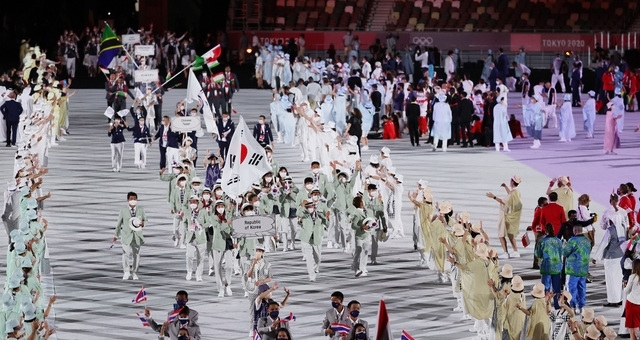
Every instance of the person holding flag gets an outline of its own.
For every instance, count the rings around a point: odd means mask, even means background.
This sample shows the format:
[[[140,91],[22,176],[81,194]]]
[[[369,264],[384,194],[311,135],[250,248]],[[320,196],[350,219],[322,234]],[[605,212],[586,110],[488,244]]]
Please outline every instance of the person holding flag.
[[[229,112],[222,112],[221,116],[217,122],[217,131],[213,133],[213,138],[217,140],[219,148],[219,152],[223,160],[227,161],[227,154],[229,150],[230,142],[236,130],[234,122],[230,118]]]
[[[108,24],[105,23],[105,27],[104,27],[101,41],[100,46],[100,51],[98,57],[98,64],[103,67],[108,68],[112,68],[115,66],[114,59],[122,48],[122,44]]]
[[[284,319],[279,316],[280,304],[277,302],[272,300],[268,303],[267,312],[267,316],[259,319],[258,321],[258,325],[256,330],[262,340],[277,340],[277,334],[280,329],[289,329],[289,320]]]
[[[356,339],[369,340],[369,327],[367,321],[359,318],[361,306],[357,300],[351,300],[347,306],[349,314],[347,318],[347,323],[350,327],[349,339]],[[386,340],[394,340],[391,338],[383,338]],[[383,339],[381,336],[375,339]],[[382,327],[378,323],[378,328]],[[380,335],[380,332],[377,333]]]
[[[225,104],[223,108],[223,112],[227,112],[229,113],[233,112],[232,105],[232,100],[234,93],[238,93],[240,91],[238,79],[235,73],[232,73],[230,66],[226,66],[224,72],[223,89],[223,93]]]
[[[120,211],[113,240],[114,244],[120,238],[123,250],[122,259],[122,264],[124,273],[123,280],[128,280],[133,273],[133,280],[138,280],[137,271],[138,271],[140,256],[140,249],[144,242],[142,230],[147,220],[145,212],[143,208],[137,206],[137,195],[134,191],[127,194],[127,207],[123,207]]]

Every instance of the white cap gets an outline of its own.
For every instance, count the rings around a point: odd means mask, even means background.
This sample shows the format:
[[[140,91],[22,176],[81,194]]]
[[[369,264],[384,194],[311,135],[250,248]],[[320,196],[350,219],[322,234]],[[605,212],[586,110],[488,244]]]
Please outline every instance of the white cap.
[[[374,155],[371,155],[369,161],[369,163],[374,164],[379,164],[378,158]]]

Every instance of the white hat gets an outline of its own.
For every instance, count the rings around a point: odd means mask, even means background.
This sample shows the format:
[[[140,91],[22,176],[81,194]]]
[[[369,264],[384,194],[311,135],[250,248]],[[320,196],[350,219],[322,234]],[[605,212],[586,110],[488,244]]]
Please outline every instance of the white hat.
[[[559,176],[558,178],[558,182],[563,183],[561,184],[565,185],[569,183],[569,180],[567,176]]]
[[[428,183],[428,181],[426,180],[421,179],[418,181],[418,185],[419,185],[424,188],[425,187],[427,187]]]
[[[563,97],[564,100],[567,101],[571,100],[571,96],[572,98],[571,94],[567,93],[565,93]]]
[[[498,95],[497,101],[498,103],[506,99],[506,96],[504,95],[500,95],[499,97]]]
[[[607,326],[608,323],[606,317],[602,315],[599,316],[594,319],[604,326]]]
[[[28,257],[23,257],[21,261],[21,268],[33,268],[33,263],[32,263],[30,258]]]
[[[23,243],[25,242],[18,242],[14,243],[14,250],[16,254],[21,254],[25,252],[26,250],[26,245]]]
[[[256,251],[260,250],[264,252],[265,251],[265,247],[264,244],[260,243],[257,243],[255,246],[255,251]]]
[[[512,280],[512,287],[511,285],[512,291],[518,292],[522,292],[524,289],[524,284],[523,280],[521,276],[514,276]]]
[[[588,95],[593,98],[596,96],[596,93],[592,90],[588,92]]]
[[[489,257],[489,250],[488,246],[484,243],[479,243],[476,247],[475,254],[480,257],[485,259]]]
[[[16,328],[20,326],[20,324],[18,320],[16,319],[10,319],[6,321],[6,334],[9,334],[14,332],[14,328]]]
[[[374,164],[379,164],[378,158],[374,155],[371,155],[369,161],[369,163]]]
[[[469,223],[470,221],[470,215],[469,213],[465,211],[460,214],[460,219],[461,219],[463,223]]]
[[[141,222],[142,222],[140,218],[136,217],[133,217],[129,219],[129,223],[128,224],[130,229],[136,232],[142,230],[142,227],[140,226]]]
[[[177,176],[176,182],[178,182],[182,180],[186,181],[187,180],[187,176],[184,174],[179,174],[181,175]]]
[[[512,180],[517,184],[520,184],[521,183],[521,179],[518,175],[514,175],[511,179]]]
[[[386,156],[388,157],[390,154],[390,150],[387,146],[381,148],[381,153]]]
[[[545,296],[545,285],[540,282],[539,282],[535,284],[531,292],[531,295],[536,298],[544,298]]]
[[[616,95],[620,95],[621,93],[621,88],[617,88],[614,90],[614,94]]]
[[[27,304],[23,304],[22,311],[24,314],[24,320],[26,321],[30,321],[36,318],[36,308],[34,304],[30,302],[25,303]]]
[[[192,195],[189,197],[189,201],[196,200],[194,201],[198,201],[201,199],[196,195]]]
[[[464,235],[464,228],[462,224],[455,224],[453,227],[453,234],[456,236],[460,236]]]
[[[594,310],[591,308],[583,308],[582,311],[581,317],[583,321],[588,323],[592,323],[594,319]]]
[[[503,265],[503,266],[499,275],[504,278],[513,278],[513,269],[512,265],[508,264]],[[523,289],[519,289],[517,290],[521,290]]]
[[[444,201],[440,204],[439,208],[439,212],[442,214],[446,214],[450,213],[453,209],[452,210],[452,205],[450,201]]]
[[[377,61],[375,63],[375,67],[381,67],[382,66],[381,62]]]
[[[196,176],[191,179],[191,183],[202,183],[202,180],[198,177]]]

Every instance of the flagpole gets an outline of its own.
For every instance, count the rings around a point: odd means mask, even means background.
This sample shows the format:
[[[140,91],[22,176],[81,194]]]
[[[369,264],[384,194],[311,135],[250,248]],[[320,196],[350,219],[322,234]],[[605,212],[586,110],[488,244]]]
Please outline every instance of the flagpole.
[[[163,87],[168,83],[179,75],[185,70],[191,67],[195,64],[195,61],[188,65],[178,72],[175,73],[172,77],[161,84],[161,86],[152,91],[152,93],[156,91],[161,87]]]

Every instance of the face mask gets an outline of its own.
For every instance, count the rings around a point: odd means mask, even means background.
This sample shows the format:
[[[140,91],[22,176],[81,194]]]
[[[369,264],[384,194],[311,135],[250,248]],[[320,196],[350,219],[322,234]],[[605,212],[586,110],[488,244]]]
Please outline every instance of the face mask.
[[[180,335],[179,337],[178,335],[178,340],[188,340],[188,336],[186,335]]]
[[[176,305],[179,307],[184,307],[186,305],[186,301],[184,300],[176,300]],[[175,309],[177,309],[176,307]]]
[[[342,177],[341,176],[340,181],[341,183],[345,183],[346,182],[346,178]]]
[[[350,311],[350,315],[354,318],[357,318],[359,315],[359,310],[352,310],[354,311]]]
[[[377,191],[370,191],[369,193],[370,197],[375,197],[377,195]]]
[[[223,118],[222,121],[226,123],[228,120],[228,118]]]
[[[225,208],[217,208],[216,210],[219,214],[223,214],[225,210]]]
[[[185,181],[181,181],[177,184],[181,187],[184,187],[185,183]]]
[[[358,332],[355,337],[357,338],[355,339],[366,339],[366,332],[362,331],[363,332]]]
[[[264,120],[259,120],[259,124],[264,124]]]
[[[245,214],[245,216],[254,216],[255,214],[255,212],[253,211],[247,211]]]
[[[203,197],[204,200],[209,200],[211,197],[212,196],[208,194],[204,194]]]
[[[316,210],[313,208],[307,208],[308,213],[310,213],[310,214],[314,212]]]
[[[319,196],[315,195],[317,196],[312,196],[312,200],[315,202],[317,202],[319,200]]]
[[[279,311],[273,311],[269,313],[270,317],[273,319],[274,319],[278,318],[279,314]]]
[[[321,169],[316,168],[314,169],[312,169],[312,173],[314,174],[318,174],[320,170]]]
[[[136,206],[137,204],[137,200],[131,200],[128,202],[130,206]]]
[[[304,186],[306,187],[305,188],[308,190],[312,190],[313,188],[313,184],[308,184]]]
[[[136,109],[136,111],[135,111],[138,115],[139,113],[140,115],[141,111],[140,109]]]
[[[279,173],[280,177],[284,178],[285,177],[287,176],[287,173],[283,171]]]
[[[265,182],[270,183],[271,182],[273,178],[271,177],[265,177]]]
[[[179,321],[181,325],[183,325],[187,323],[188,323],[189,319],[188,317],[186,318],[178,318]]]
[[[189,205],[192,210],[195,210],[198,206],[198,204],[194,203],[193,203]]]
[[[221,196],[223,193],[223,191],[221,190],[216,190],[215,193],[216,195]]]
[[[272,155],[273,154],[269,152],[267,153],[266,154],[267,158],[270,159],[271,159]]]
[[[334,309],[337,309],[340,305],[340,303],[332,301],[331,304]]]
[[[277,340],[289,340],[287,338],[279,337],[278,336]]]
[[[198,190],[200,187],[200,185],[193,185],[192,188],[196,190]]]

